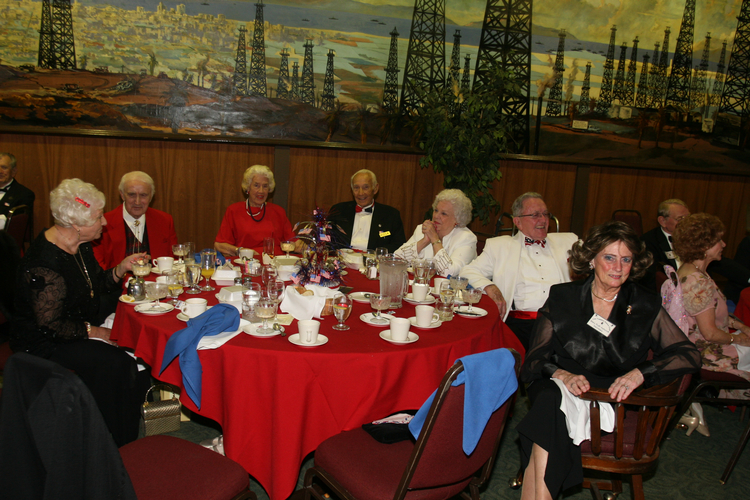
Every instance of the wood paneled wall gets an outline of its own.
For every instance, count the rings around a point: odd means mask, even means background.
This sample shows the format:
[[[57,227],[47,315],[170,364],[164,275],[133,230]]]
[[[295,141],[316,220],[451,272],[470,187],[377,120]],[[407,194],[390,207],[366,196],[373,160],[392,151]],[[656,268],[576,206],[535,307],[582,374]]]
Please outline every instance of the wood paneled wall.
[[[211,246],[227,206],[243,199],[240,184],[243,171],[252,164],[265,164],[274,169],[276,151],[275,147],[230,143],[181,142],[112,138],[0,134],[0,151],[12,152],[18,159],[18,180],[38,193],[35,213],[37,230],[50,225],[48,194],[63,178],[78,177],[94,184],[107,195],[107,211],[120,203],[118,185],[121,175],[132,170],[147,171],[156,181],[157,191],[152,206],[173,214],[179,239],[195,241],[201,247]],[[577,227],[586,229],[609,218],[616,208],[638,209],[643,216],[644,231],[656,226],[656,205],[665,198],[682,198],[694,212],[705,211],[719,216],[727,227],[728,255],[732,256],[737,245],[745,235],[747,206],[750,201],[750,177],[604,167],[578,167],[574,165],[507,160],[499,165],[504,177],[494,185],[492,192],[504,210],[509,211],[514,198],[525,191],[537,191],[543,195],[550,210],[559,218],[562,232]],[[367,168],[376,172],[380,186],[378,201],[394,206],[401,211],[408,237],[430,207],[435,194],[442,189],[442,176],[420,167],[418,155],[309,148],[291,148],[288,152],[288,165],[277,174],[287,176],[286,209],[292,223],[307,219],[315,205],[328,207],[340,201],[351,199],[350,178],[358,169]],[[471,227],[476,231],[492,232],[495,223],[484,227],[476,220]],[[576,186],[589,186],[577,193]]]

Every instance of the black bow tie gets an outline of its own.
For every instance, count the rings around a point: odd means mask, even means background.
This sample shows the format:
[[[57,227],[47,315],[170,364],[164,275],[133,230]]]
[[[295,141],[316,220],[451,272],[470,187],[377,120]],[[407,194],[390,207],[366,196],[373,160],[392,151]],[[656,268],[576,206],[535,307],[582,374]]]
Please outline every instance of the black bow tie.
[[[10,186],[10,184],[6,185],[5,187],[1,188],[0,187],[0,192],[7,192],[9,190]]]
[[[546,240],[547,239],[535,240],[529,237],[525,237],[525,245],[528,246],[535,244],[539,245],[543,248],[545,248]]]
[[[360,206],[358,204],[355,208],[356,213],[364,212],[368,213],[372,213],[373,211],[373,207],[372,205],[368,206],[370,207],[364,208]]]

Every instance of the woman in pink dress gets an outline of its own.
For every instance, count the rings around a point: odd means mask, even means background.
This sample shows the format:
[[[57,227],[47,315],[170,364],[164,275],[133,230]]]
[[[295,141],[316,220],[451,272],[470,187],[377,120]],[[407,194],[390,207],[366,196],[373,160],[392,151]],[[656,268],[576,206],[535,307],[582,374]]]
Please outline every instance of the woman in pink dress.
[[[735,318],[729,316],[725,297],[706,271],[709,264],[722,258],[722,251],[726,245],[722,239],[724,232],[724,225],[718,218],[709,214],[699,213],[690,215],[678,224],[675,231],[673,243],[675,252],[682,263],[678,271],[678,278],[682,293],[682,299],[685,312],[689,339],[694,342],[701,354],[702,368],[713,371],[730,373],[750,381],[750,372],[738,369],[739,355],[735,346],[750,346],[750,328]],[[702,411],[693,408],[693,415],[701,420],[697,431],[709,435],[703,419]],[[721,396],[746,399],[750,399],[750,394],[740,390],[727,393],[722,392]]]

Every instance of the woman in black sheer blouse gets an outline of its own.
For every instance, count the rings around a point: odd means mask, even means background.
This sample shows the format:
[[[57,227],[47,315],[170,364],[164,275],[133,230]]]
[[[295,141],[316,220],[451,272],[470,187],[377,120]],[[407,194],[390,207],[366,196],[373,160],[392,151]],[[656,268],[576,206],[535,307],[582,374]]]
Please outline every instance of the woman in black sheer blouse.
[[[119,447],[138,437],[139,407],[148,388],[147,371],[139,376],[135,360],[124,351],[109,342],[110,329],[99,326],[117,305],[112,299],[121,288],[122,276],[131,269],[131,262],[146,255],[134,253],[110,270],[103,270],[95,259],[90,242],[98,238],[107,220],[102,215],[106,197],[93,186],[78,179],[66,179],[50,193],[50,205],[55,224],[38,235],[19,264],[15,302],[16,311],[11,328],[11,346],[14,351],[23,351],[52,360],[74,371],[90,389]]]
[[[630,226],[619,221],[611,221],[590,229],[585,242],[579,241],[572,247],[570,264],[573,274],[590,275],[587,279],[553,286],[536,322],[530,347],[521,371],[521,379],[527,384],[532,407],[518,428],[521,439],[524,474],[522,499],[554,499],[562,490],[581,483],[583,479],[580,449],[569,436],[564,414],[560,408],[563,390],[551,379],[558,379],[573,396],[579,396],[593,387],[608,389],[612,398],[620,402],[641,385],[650,386],[664,383],[682,374],[698,371],[700,364],[699,353],[661,306],[661,297],[632,282],[644,274],[653,259]],[[647,360],[649,351],[653,351],[653,359]]]

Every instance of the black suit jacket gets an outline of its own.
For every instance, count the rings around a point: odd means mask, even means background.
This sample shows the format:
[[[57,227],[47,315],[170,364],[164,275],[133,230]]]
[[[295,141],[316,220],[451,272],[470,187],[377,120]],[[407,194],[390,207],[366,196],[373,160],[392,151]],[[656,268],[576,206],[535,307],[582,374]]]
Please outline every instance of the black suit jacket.
[[[7,216],[10,210],[15,207],[21,205],[27,205],[31,209],[29,213],[33,215],[33,206],[35,199],[35,193],[18,182],[19,181],[14,180],[6,193],[0,201],[0,213]]]
[[[374,249],[378,247],[386,247],[391,254],[404,244],[406,240],[402,221],[398,209],[376,202],[374,206],[367,249]],[[340,227],[344,234],[335,230],[337,247],[342,248],[351,247],[351,237],[354,224],[356,201],[349,201],[336,204],[331,209],[330,221]]]
[[[668,258],[667,253],[671,251],[668,241],[660,227],[656,227],[642,236],[642,240],[654,257],[654,262],[640,283],[650,288],[655,288],[657,270],[662,270],[665,264],[677,269],[676,260]],[[742,289],[749,285],[750,275],[750,270],[727,257],[723,257],[721,260],[712,262],[708,267],[709,273],[715,273],[724,277],[728,280],[724,292],[728,299],[737,302]]]

